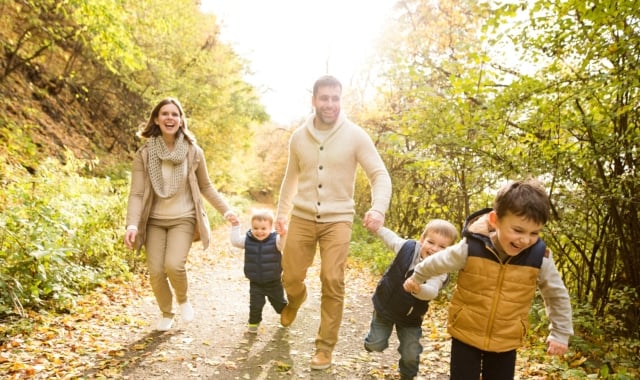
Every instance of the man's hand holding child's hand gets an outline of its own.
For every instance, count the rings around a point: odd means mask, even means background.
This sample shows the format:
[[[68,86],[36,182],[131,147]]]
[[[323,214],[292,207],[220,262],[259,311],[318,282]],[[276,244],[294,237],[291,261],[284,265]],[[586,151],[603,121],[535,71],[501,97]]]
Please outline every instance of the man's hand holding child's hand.
[[[385,218],[384,214],[376,210],[370,210],[365,213],[363,220],[363,224],[370,232],[375,233],[383,226]]]
[[[284,236],[286,235],[288,230],[287,223],[287,219],[283,217],[278,217],[275,222],[275,230],[279,235]]]

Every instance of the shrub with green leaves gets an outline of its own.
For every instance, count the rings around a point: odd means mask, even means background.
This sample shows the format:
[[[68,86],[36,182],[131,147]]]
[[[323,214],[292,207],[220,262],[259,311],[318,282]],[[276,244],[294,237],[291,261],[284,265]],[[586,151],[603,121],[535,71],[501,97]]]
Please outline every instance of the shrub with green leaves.
[[[382,241],[375,235],[368,232],[357,217],[353,224],[353,229],[350,247],[350,255],[351,259],[356,261],[371,270],[372,274],[382,275],[386,269],[391,263],[395,257],[395,253],[386,247]]]
[[[21,313],[24,307],[37,308],[66,309],[72,306],[75,296],[92,288],[107,278],[127,274],[140,260],[136,252],[125,250],[122,240],[123,216],[126,198],[122,193],[127,190],[126,181],[113,182],[108,178],[87,178],[77,174],[94,162],[78,160],[68,153],[64,165],[53,159],[41,163],[32,175],[20,165],[14,165],[4,162],[0,171],[3,188],[0,205],[0,314]]]

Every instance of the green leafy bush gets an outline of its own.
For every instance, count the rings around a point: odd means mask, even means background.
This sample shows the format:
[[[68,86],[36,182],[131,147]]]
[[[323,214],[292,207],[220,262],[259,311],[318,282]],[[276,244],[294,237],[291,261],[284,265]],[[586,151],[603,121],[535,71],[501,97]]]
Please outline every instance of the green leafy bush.
[[[0,202],[0,314],[21,313],[24,307],[37,308],[66,309],[72,306],[76,295],[85,292],[110,277],[127,274],[140,260],[136,252],[126,250],[122,243],[123,217],[126,199],[123,193],[127,187],[123,180],[115,183],[106,178],[86,178],[76,174],[95,162],[77,160],[69,153],[64,165],[53,159],[42,162],[32,174],[21,166],[5,163],[0,170],[0,178],[4,189]]]
[[[549,368],[565,376],[571,372],[575,378],[596,378],[587,376],[597,375],[597,379],[606,379],[619,380],[636,378],[640,373],[635,369],[640,358],[640,341],[631,336],[626,337],[620,332],[624,330],[624,323],[612,313],[608,312],[604,318],[598,316],[594,309],[588,304],[574,304],[572,306],[573,316],[574,336],[570,339],[569,351],[562,362],[555,360]],[[546,313],[544,303],[539,294],[534,301],[530,315],[531,328],[528,343],[530,349],[527,353],[531,355],[537,355],[539,359],[548,361],[553,360],[545,353],[549,322]],[[616,309],[618,303],[623,303],[632,298],[630,293],[621,294],[618,300],[611,302],[610,309]]]
[[[382,241],[376,236],[363,227],[361,219],[356,218],[353,224],[353,230],[350,248],[350,255],[351,259],[368,268],[374,275],[382,275],[386,269],[391,263],[395,257],[395,253],[386,247]]]

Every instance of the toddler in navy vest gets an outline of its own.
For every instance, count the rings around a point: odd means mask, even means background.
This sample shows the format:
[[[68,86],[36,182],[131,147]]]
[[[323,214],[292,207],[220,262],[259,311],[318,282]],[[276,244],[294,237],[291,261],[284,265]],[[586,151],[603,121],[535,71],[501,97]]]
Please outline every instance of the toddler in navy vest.
[[[426,257],[453,244],[458,238],[457,229],[450,223],[439,218],[429,221],[418,242],[413,239],[405,240],[384,226],[375,231],[388,247],[396,253],[395,258],[383,275],[372,298],[374,309],[369,331],[364,342],[365,350],[370,351],[381,352],[388,347],[390,336],[395,325],[400,346],[399,370],[401,379],[413,379],[418,373],[420,357],[423,348],[420,342],[422,331],[421,325],[428,306],[429,300],[434,299],[448,278],[447,274],[434,277],[425,282],[413,293],[406,292],[403,287],[405,280],[413,274],[414,267]]]
[[[264,209],[253,211],[251,218],[251,228],[243,235],[239,223],[232,225],[230,239],[233,247],[244,248],[244,273],[250,282],[250,308],[248,324],[248,332],[256,334],[262,318],[262,311],[267,299],[279,315],[287,304],[281,280],[282,269],[281,264],[281,253],[284,242],[284,235],[280,235],[273,230],[273,222],[274,218],[272,212]]]

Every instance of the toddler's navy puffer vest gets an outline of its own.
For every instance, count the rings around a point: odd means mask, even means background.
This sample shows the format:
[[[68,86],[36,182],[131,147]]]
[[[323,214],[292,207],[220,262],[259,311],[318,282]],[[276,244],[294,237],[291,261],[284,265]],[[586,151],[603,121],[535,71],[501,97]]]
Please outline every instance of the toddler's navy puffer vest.
[[[245,246],[245,254],[244,273],[247,278],[251,281],[262,283],[270,282],[281,279],[282,268],[281,265],[281,253],[276,246],[277,232],[272,232],[264,241],[259,241],[253,236],[250,230],[246,233]]]

